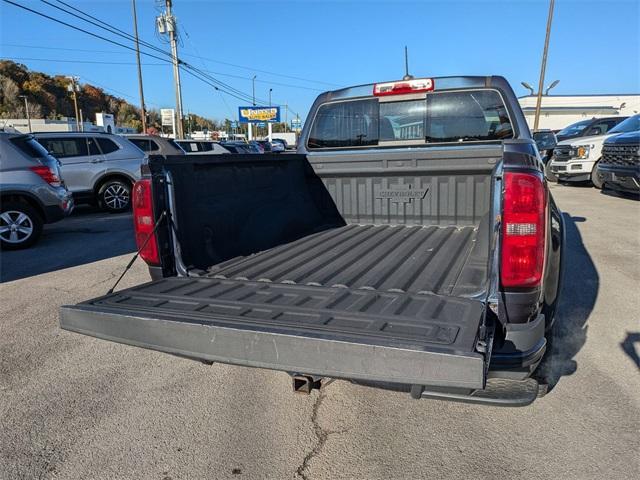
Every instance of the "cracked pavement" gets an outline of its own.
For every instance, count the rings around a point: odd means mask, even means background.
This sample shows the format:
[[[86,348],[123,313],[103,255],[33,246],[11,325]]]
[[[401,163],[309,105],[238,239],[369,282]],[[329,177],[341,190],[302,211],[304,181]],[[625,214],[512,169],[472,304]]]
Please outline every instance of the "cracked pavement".
[[[552,364],[559,379],[550,393],[529,407],[513,409],[411,399],[408,394],[383,391],[338,381],[308,396],[292,394],[290,377],[282,373],[216,364],[211,366],[147,350],[125,346],[62,331],[57,327],[57,307],[104,294],[132,256],[131,219],[129,215],[108,216],[87,210],[47,229],[40,245],[24,252],[2,252],[0,355],[0,479],[26,478],[91,479],[124,478],[164,480],[199,479],[504,478],[626,479],[640,476],[640,377],[636,358],[640,349],[639,284],[640,202],[601,194],[594,189],[552,186],[555,198],[567,216],[569,241],[564,295],[559,314],[560,334]],[[119,286],[125,288],[148,280],[147,271],[138,261]]]

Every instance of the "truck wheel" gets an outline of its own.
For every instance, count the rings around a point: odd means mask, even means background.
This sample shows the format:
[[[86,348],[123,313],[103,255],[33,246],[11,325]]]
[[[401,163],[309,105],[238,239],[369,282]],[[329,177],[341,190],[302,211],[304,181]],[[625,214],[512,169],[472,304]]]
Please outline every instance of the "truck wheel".
[[[558,181],[558,177],[553,173],[551,171],[549,163],[547,163],[544,170],[545,176],[548,181],[551,182],[557,183]]]
[[[597,189],[602,189],[603,187],[603,183],[597,172],[598,163],[596,163],[593,168],[592,172],[591,173],[591,182],[593,186]]]
[[[11,250],[26,248],[34,244],[38,239],[41,234],[43,226],[43,221],[38,212],[28,204],[23,202],[9,202],[3,203],[0,215],[0,245],[2,249]]]
[[[123,212],[129,209],[130,205],[131,184],[127,181],[119,178],[115,178],[104,181],[98,192],[98,200],[100,208],[111,213],[118,213]]]

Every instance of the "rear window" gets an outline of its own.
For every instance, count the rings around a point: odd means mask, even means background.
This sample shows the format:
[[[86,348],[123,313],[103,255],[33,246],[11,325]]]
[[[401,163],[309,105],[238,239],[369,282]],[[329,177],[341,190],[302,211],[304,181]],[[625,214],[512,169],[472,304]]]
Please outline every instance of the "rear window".
[[[196,142],[179,142],[178,145],[186,152],[197,152],[201,150],[198,143]]]
[[[308,144],[309,149],[328,148],[344,148],[383,145],[387,142],[443,143],[455,143],[473,141],[497,141],[513,137],[513,129],[504,102],[498,92],[493,90],[472,90],[456,92],[439,92],[427,94],[425,99],[406,101],[389,101],[379,102],[376,98],[325,104],[319,108],[312,126]]]
[[[108,154],[113,152],[119,150],[119,146],[113,141],[107,138],[98,137],[97,139],[96,139],[101,149],[103,154]]]
[[[129,140],[140,149],[144,152],[150,152],[159,150],[158,144],[152,140],[148,139],[134,139],[130,138]]]
[[[179,151],[180,151],[184,150],[182,149],[181,148],[175,140],[171,139],[167,139],[167,141],[168,143]]]
[[[39,143],[31,137],[27,136],[21,137],[16,137],[9,139],[13,144],[24,153],[30,157],[35,158],[42,158],[47,156],[48,154],[47,150]]]

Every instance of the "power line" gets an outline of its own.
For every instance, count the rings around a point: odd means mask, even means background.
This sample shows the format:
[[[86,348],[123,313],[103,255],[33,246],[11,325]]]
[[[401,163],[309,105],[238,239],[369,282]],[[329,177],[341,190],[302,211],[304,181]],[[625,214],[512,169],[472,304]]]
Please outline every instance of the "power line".
[[[129,40],[135,41],[135,37],[122,30],[115,27],[108,23],[101,20],[94,16],[90,15],[75,7],[71,6],[60,0],[54,0],[68,7],[84,16],[90,19],[81,17],[74,13],[61,7],[52,4],[46,0],[41,1],[76,18],[84,21]],[[229,90],[248,99],[248,95],[235,88],[230,85],[220,81],[191,65],[178,58],[178,64],[183,66],[184,70],[190,68],[197,72],[202,76],[206,77],[213,82],[224,88],[224,92],[230,94]],[[156,51],[168,56],[171,59],[173,59],[173,54],[144,41],[140,41],[141,44]],[[266,103],[266,101],[261,101],[261,103]]]
[[[25,6],[10,0],[3,0],[4,2],[30,12],[37,15],[91,36],[124,48],[128,50],[135,51],[135,48],[129,46],[94,33],[74,25],[41,12]],[[169,63],[169,60],[150,53],[141,51],[141,54]],[[203,74],[215,82],[225,86],[223,82],[216,80],[208,74]],[[204,82],[202,78],[187,69],[184,70],[187,71],[193,76]],[[221,88],[220,90],[236,98],[240,98],[236,95],[232,94],[225,89]],[[193,67],[180,60],[178,61],[186,67],[198,70]],[[249,96],[240,92],[243,96],[244,95],[243,101],[249,101]],[[226,87],[239,92],[236,88],[228,86]],[[72,15],[77,18],[82,19],[76,15]],[[262,101],[261,102],[266,104],[266,102]]]
[[[44,58],[20,57],[9,57],[5,56],[4,59],[12,60],[25,61],[43,61],[61,63],[75,63],[94,64],[117,65],[136,65],[136,62],[117,62],[103,61],[81,60],[56,59]],[[144,66],[166,66],[166,63],[143,63]]]
[[[96,50],[75,48],[53,47],[5,43],[1,43],[0,46],[7,47],[50,50],[69,51],[115,54],[121,55],[123,52],[107,50]],[[266,85],[273,85],[322,92],[326,90],[273,81],[256,79],[256,82]],[[246,77],[239,75],[214,71],[203,69],[207,73],[250,81],[252,77]],[[49,60],[47,59],[20,57],[11,57],[15,59],[34,60]],[[98,62],[96,63],[125,64],[130,64],[127,62]],[[66,60],[50,59],[53,62],[72,62]],[[143,65],[156,66],[165,64],[147,63],[143,63]],[[90,63],[89,61],[81,60],[77,60],[76,63]],[[207,59],[203,57],[197,57],[203,60]],[[184,52],[182,55],[185,56]]]
[[[53,4],[47,0],[41,0],[42,2],[68,14],[78,19],[82,20],[109,32],[135,42],[135,37],[125,31],[114,26],[60,0],[55,0],[56,2],[68,7],[74,11],[80,13],[83,17],[78,16],[77,14],[62,7]],[[244,96],[245,94],[239,90],[214,78],[205,71],[200,70],[199,73],[228,90],[233,90],[236,94]],[[139,43],[149,48],[173,58],[172,54],[147,42],[140,40]],[[196,67],[190,65],[178,58],[178,64],[182,64],[185,68],[191,68],[197,71]],[[266,104],[267,102],[263,100],[260,102]]]

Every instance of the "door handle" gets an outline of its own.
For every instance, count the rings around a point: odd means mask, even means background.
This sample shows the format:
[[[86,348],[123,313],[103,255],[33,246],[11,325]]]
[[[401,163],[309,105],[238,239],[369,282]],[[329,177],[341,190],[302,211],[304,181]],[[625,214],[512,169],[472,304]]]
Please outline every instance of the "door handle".
[[[91,158],[90,163],[100,163],[105,162],[103,161],[105,160],[97,158],[99,159],[92,159]]]

